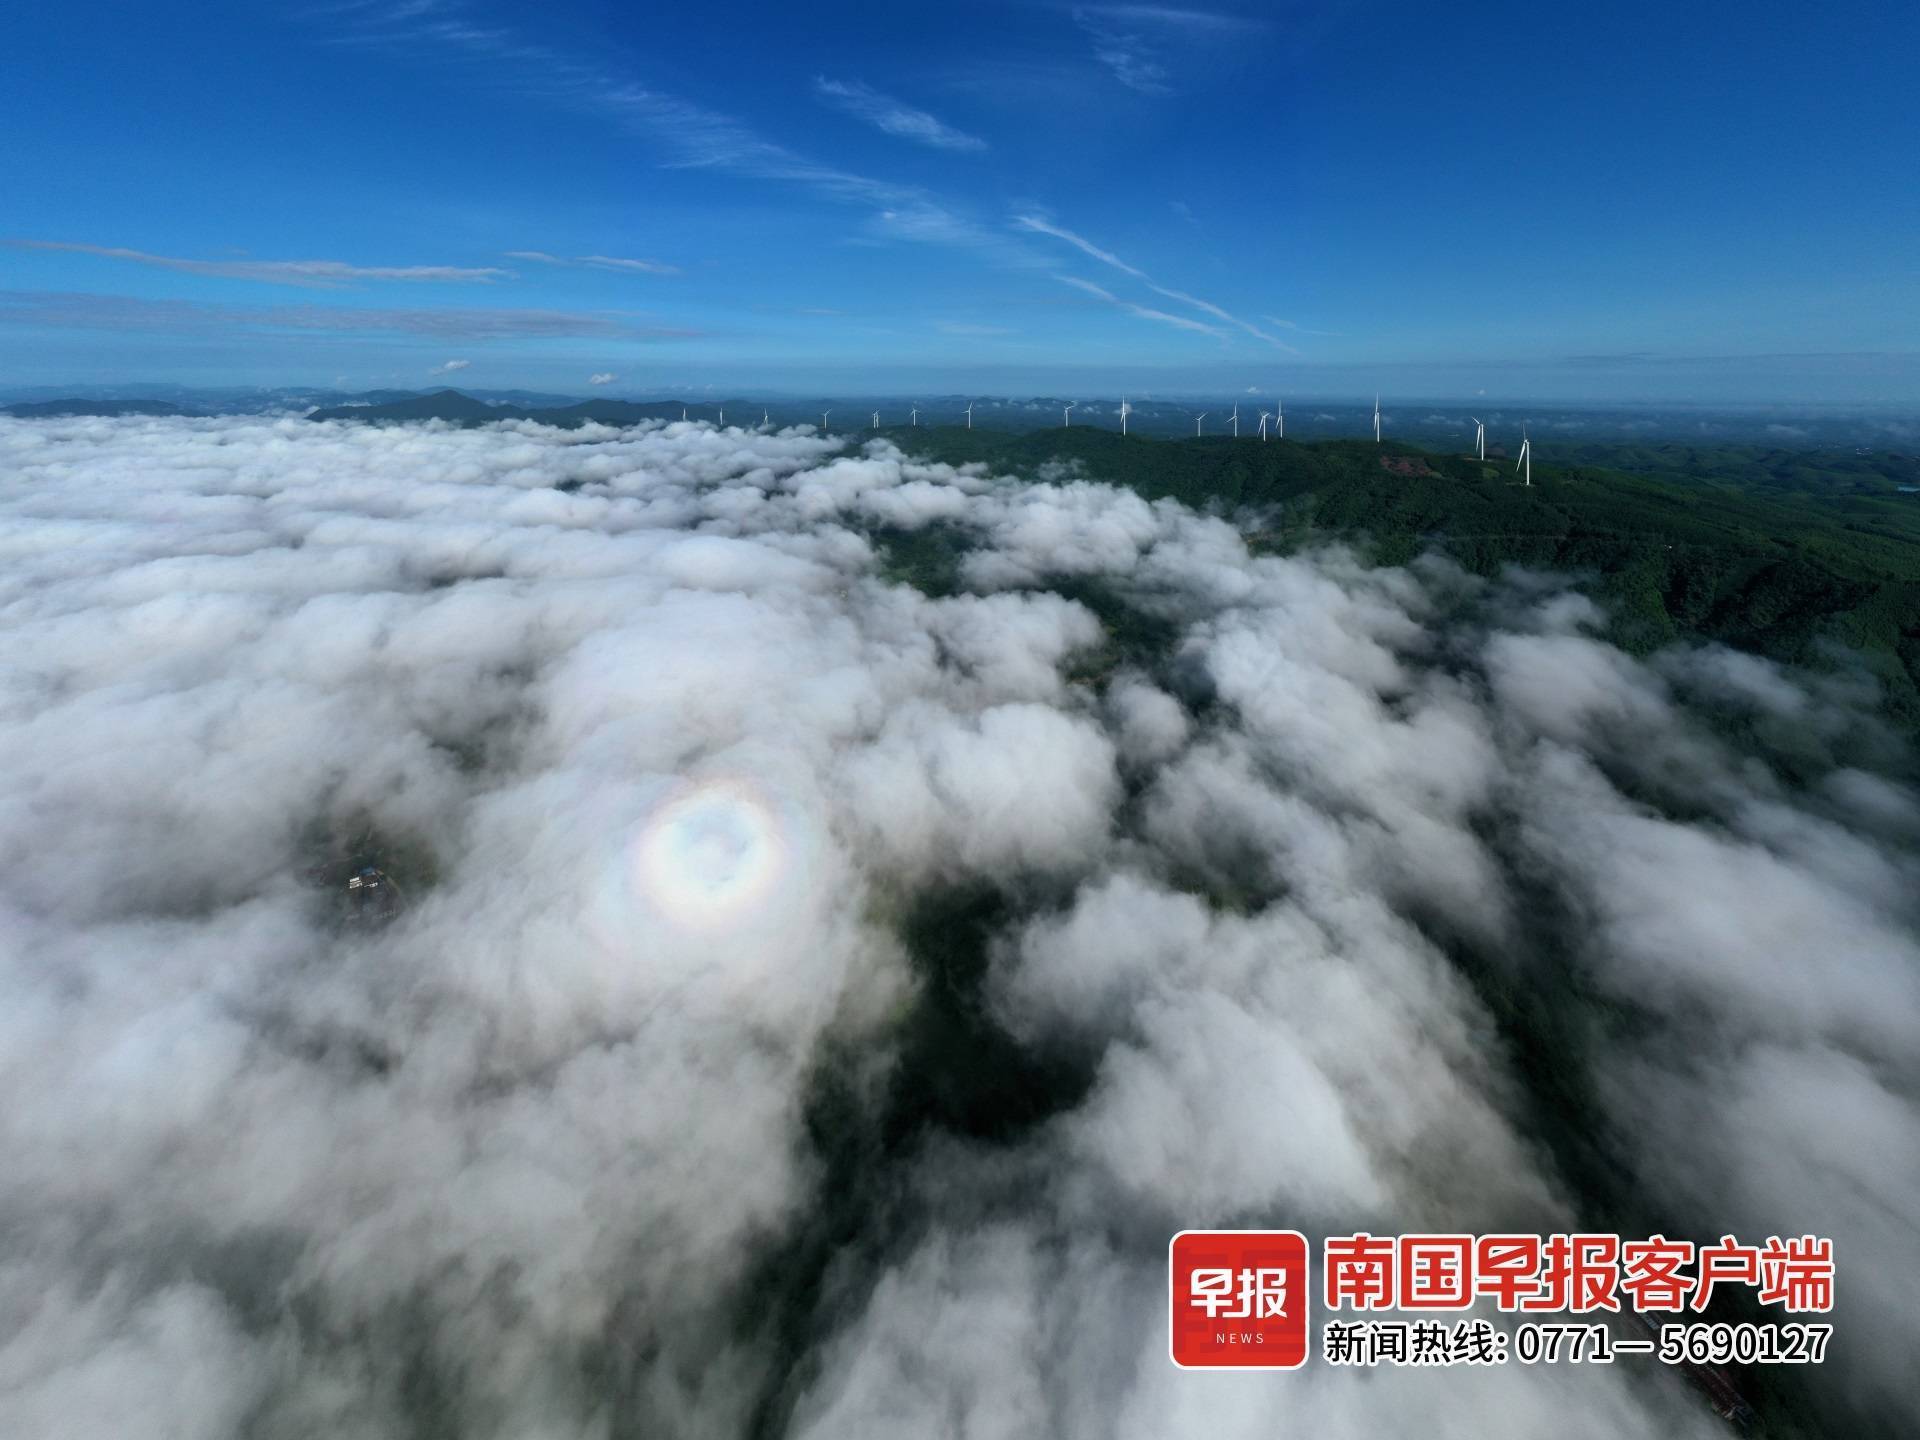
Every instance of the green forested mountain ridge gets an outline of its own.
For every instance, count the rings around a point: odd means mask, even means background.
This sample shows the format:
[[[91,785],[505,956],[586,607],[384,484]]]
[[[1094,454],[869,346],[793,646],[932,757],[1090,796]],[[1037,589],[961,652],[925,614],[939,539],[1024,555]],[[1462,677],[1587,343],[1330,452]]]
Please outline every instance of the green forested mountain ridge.
[[[1212,436],[1172,440],[1129,436],[1093,426],[1026,431],[899,426],[854,433],[889,438],[917,456],[1032,476],[1050,462],[1077,463],[1089,477],[1236,516],[1258,549],[1280,551],[1332,540],[1352,541],[1382,563],[1401,563],[1434,548],[1481,575],[1515,564],[1583,576],[1611,615],[1610,640],[1639,654],[1681,637],[1707,639],[1796,664],[1832,664],[1837,644],[1856,654],[1883,686],[1888,716],[1905,731],[1920,732],[1920,460],[1909,454],[1680,443],[1554,443],[1525,488],[1508,458],[1477,459],[1370,440],[1278,441]],[[681,403],[593,400],[562,407],[493,406],[449,390],[383,404],[316,410],[312,420],[409,421],[432,418],[470,426],[519,419],[569,427],[680,418]],[[968,538],[935,528],[881,536],[896,573],[926,588],[951,584]]]
[[[1610,639],[1640,654],[1683,636],[1709,639],[1792,663],[1832,663],[1832,641],[1858,653],[1884,686],[1888,715],[1905,730],[1920,729],[1920,492],[1920,463],[1903,455],[1768,451],[1756,447],[1584,446],[1569,453],[1578,463],[1535,463],[1531,488],[1520,485],[1511,460],[1486,461],[1367,441],[1271,442],[1223,437],[1154,441],[1087,427],[1015,435],[954,428],[886,431],[913,454],[1031,475],[1048,462],[1078,462],[1086,476],[1241,517],[1256,547],[1279,551],[1336,539],[1354,541],[1383,563],[1402,563],[1430,547],[1485,575],[1512,563],[1585,575],[1613,618]]]

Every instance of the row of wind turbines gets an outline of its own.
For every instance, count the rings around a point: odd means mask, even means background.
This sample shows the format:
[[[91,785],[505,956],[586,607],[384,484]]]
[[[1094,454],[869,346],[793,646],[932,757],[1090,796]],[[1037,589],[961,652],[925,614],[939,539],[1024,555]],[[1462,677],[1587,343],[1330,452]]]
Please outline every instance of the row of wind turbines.
[[[1275,411],[1261,411],[1258,416],[1259,438],[1263,444],[1268,439],[1268,421],[1275,421],[1275,439],[1284,439],[1284,404],[1277,400]],[[1236,402],[1228,416],[1232,437],[1239,439],[1239,407]],[[1196,427],[1196,438],[1203,435],[1204,420],[1213,412],[1200,412],[1194,416]],[[1122,420],[1122,434],[1126,433],[1125,419],[1130,410],[1127,402],[1123,399],[1120,412]]]
[[[1274,411],[1261,410],[1258,415],[1259,439],[1263,443],[1267,442],[1269,421],[1274,422],[1274,439],[1284,439],[1284,402],[1276,399]],[[1514,468],[1523,475],[1523,485],[1531,487],[1531,441],[1523,424],[1523,437]],[[1486,424],[1477,417],[1470,417],[1476,428],[1475,443],[1477,459],[1486,461]],[[1383,443],[1381,398],[1377,393],[1372,418],[1376,444]],[[1123,396],[1118,411],[1121,435],[1126,435],[1132,408],[1129,400]],[[1228,418],[1233,438],[1239,439],[1240,407],[1235,403]],[[1204,421],[1213,412],[1200,412],[1194,416],[1196,438],[1204,435]],[[1063,428],[1071,428],[1071,414],[1078,406],[1078,401],[1063,405]],[[969,402],[964,411],[965,428],[972,430],[975,402]],[[920,409],[910,406],[909,425],[917,429]],[[881,429],[881,412],[875,409],[870,416],[872,429]],[[822,411],[820,427],[823,433],[828,427],[831,408]],[[764,410],[759,428],[771,429],[770,413]],[[725,426],[725,409],[715,405],[720,426]],[[682,405],[682,422],[689,420],[689,407]]]
[[[1526,428],[1523,423],[1523,439],[1516,461],[1515,469],[1523,474],[1523,484],[1529,488],[1531,484],[1531,450]],[[1469,417],[1476,426],[1476,456],[1483,463],[1486,459],[1486,425],[1477,417]],[[1376,440],[1378,444],[1378,403],[1376,399]]]
[[[1268,421],[1275,421],[1275,439],[1284,439],[1284,402],[1276,399],[1274,411],[1261,410],[1258,416],[1259,438],[1264,444],[1268,437]],[[1524,486],[1531,487],[1531,450],[1530,439],[1523,424],[1523,441],[1516,460],[1516,470],[1522,473]],[[1469,417],[1476,426],[1476,453],[1479,461],[1486,461],[1486,425],[1477,417]],[[1372,418],[1376,444],[1383,443],[1381,397],[1376,394]],[[1236,402],[1228,416],[1232,437],[1239,439],[1239,406]],[[1127,434],[1127,419],[1132,409],[1124,396],[1119,409],[1122,435]],[[1196,438],[1204,434],[1204,420],[1213,412],[1200,412],[1195,416]],[[1063,426],[1071,427],[1071,411],[1077,407],[1077,402],[1063,407]],[[970,429],[972,406],[968,405],[967,414]]]

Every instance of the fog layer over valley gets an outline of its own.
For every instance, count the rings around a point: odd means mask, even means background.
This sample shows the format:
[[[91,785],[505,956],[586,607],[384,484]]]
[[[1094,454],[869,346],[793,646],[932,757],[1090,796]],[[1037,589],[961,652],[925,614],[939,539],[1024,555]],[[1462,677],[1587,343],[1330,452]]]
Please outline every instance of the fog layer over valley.
[[[1651,1363],[1192,1376],[1167,1361],[1166,1242],[1181,1227],[1661,1232],[1696,1239],[1831,1234],[1840,1270],[1829,1363],[1748,1387],[1776,1433],[1903,1434],[1920,1415],[1908,1284],[1920,1270],[1920,812],[1910,748],[1875,719],[1872,683],[1844,666],[1804,675],[1722,648],[1675,648],[1640,662],[1598,641],[1602,613],[1560,576],[1473,577],[1438,559],[1374,569],[1349,550],[1254,556],[1236,524],[1063,471],[1033,481],[916,462],[889,442],[704,426],[403,428],[236,417],[0,421],[0,1236],[0,1434],[375,1437],[872,1436],[1674,1435],[1726,1433],[1673,1374]],[[377,850],[407,899],[386,927],[342,925],[325,865],[357,845]]]

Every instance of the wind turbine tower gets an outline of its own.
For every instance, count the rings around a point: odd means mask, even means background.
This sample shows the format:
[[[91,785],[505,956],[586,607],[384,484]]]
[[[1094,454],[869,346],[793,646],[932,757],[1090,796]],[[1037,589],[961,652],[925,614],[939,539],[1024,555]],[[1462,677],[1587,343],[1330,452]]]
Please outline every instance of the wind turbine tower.
[[[1196,437],[1201,436],[1203,432],[1202,428],[1203,422],[1206,417],[1210,412],[1201,412],[1196,417]]]
[[[966,422],[966,428],[971,431],[974,406],[974,402],[970,402],[965,410]]]
[[[1077,402],[1068,404],[1063,407],[1063,427],[1070,428],[1071,422],[1070,418],[1072,409],[1077,408]]]
[[[1530,442],[1526,435],[1525,427],[1523,425],[1523,442],[1516,463],[1516,469],[1524,471],[1524,486],[1531,487]]]
[[[1476,445],[1478,460],[1485,462],[1485,425],[1476,417],[1471,417],[1476,425]]]
[[[872,413],[872,428],[876,429],[880,428],[880,412],[877,410]]]
[[[770,412],[763,410],[763,418],[761,424],[762,429],[770,428]]]
[[[821,432],[823,436],[827,428],[827,418],[830,414],[832,410],[828,409],[822,411]]]
[[[1238,439],[1238,407],[1236,402],[1233,408],[1231,415],[1232,430],[1233,438]]]
[[[1127,433],[1127,423],[1131,410],[1130,403],[1123,397],[1119,410],[1119,416],[1121,424],[1121,432],[1124,437]]]
[[[1261,411],[1259,415],[1259,437],[1262,443],[1266,443],[1268,422],[1271,417],[1272,412]]]
[[[1284,402],[1276,399],[1276,439],[1284,439]]]
[[[917,428],[917,423],[918,411],[917,407],[910,407],[910,425]]]
[[[1377,393],[1373,416],[1373,423],[1375,432],[1376,444],[1381,443],[1381,422],[1380,401]]]

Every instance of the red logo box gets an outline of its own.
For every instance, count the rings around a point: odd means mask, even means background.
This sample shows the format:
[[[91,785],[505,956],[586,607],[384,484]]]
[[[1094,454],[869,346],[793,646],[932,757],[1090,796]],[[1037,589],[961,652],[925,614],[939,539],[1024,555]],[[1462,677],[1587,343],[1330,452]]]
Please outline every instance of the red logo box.
[[[1184,1369],[1217,1368],[1279,1370],[1299,1368],[1306,1360],[1309,1331],[1309,1242],[1297,1231],[1187,1231],[1176,1233],[1169,1246],[1170,1350],[1174,1364]]]

